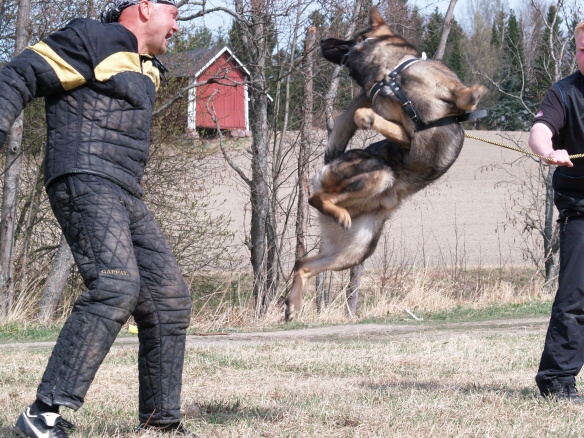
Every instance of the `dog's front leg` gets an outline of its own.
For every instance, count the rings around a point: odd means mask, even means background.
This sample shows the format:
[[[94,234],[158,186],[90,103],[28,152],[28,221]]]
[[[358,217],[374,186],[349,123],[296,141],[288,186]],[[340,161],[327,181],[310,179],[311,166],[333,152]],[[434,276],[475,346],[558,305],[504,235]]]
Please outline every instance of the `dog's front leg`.
[[[371,108],[371,100],[364,94],[362,94],[354,99],[347,108],[335,121],[333,129],[330,134],[325,152],[325,163],[328,163],[344,152],[350,140],[358,128],[355,122],[355,112],[361,108]]]
[[[354,120],[355,125],[362,129],[373,129],[375,130],[390,140],[401,145],[410,145],[410,138],[402,125],[387,120],[378,115],[372,108],[360,108],[355,111]]]

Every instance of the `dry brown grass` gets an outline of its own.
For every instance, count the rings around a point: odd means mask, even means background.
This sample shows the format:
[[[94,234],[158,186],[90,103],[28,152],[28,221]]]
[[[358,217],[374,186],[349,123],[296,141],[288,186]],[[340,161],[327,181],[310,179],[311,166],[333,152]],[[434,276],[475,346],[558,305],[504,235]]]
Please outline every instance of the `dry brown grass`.
[[[185,364],[183,402],[186,424],[204,437],[520,437],[581,436],[581,407],[546,401],[537,396],[533,379],[541,350],[545,325],[540,324],[507,331],[469,325],[462,328],[425,329],[423,325],[408,334],[339,337],[327,339],[272,340],[249,342],[214,342],[189,348]],[[135,346],[118,346],[108,355],[87,397],[85,406],[76,413],[66,410],[65,415],[79,426],[73,437],[131,437],[137,414],[137,352]],[[0,350],[0,426],[12,425],[23,406],[32,400],[49,352],[45,349],[24,349],[11,351]]]
[[[418,268],[405,265],[366,269],[362,278],[355,321],[392,320],[408,317],[406,311],[424,314],[448,311],[459,306],[474,309],[481,309],[492,306],[514,305],[552,300],[555,291],[543,289],[544,282],[534,268],[521,267],[507,268],[434,267]],[[242,295],[233,290],[251,290],[250,277],[226,273],[223,280],[219,274],[214,276],[216,283],[212,293],[202,295],[196,302],[192,322],[195,331],[208,332],[273,328],[283,322],[283,309],[281,301],[276,300],[269,313],[259,320],[254,317],[254,298],[250,295]],[[317,314],[315,277],[310,280],[304,294],[304,304],[295,321],[308,325],[344,324],[348,319],[347,293],[349,281],[349,271],[328,273],[325,282],[328,305],[322,312]],[[287,292],[283,288],[282,297]]]

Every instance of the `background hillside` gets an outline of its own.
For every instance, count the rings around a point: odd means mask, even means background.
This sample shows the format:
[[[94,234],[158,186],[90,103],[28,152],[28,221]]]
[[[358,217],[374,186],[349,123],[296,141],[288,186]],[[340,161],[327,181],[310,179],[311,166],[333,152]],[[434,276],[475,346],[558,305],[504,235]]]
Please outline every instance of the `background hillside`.
[[[407,260],[421,266],[452,265],[463,262],[468,265],[489,267],[526,265],[532,262],[525,259],[525,243],[521,225],[517,225],[512,222],[520,219],[512,208],[517,203],[529,203],[524,194],[517,193],[517,187],[526,187],[530,179],[539,168],[539,162],[516,152],[476,140],[467,138],[459,158],[445,175],[435,183],[405,201],[385,227],[386,243],[392,249],[395,265]],[[230,228],[235,234],[235,246],[239,255],[245,259],[247,251],[244,245],[246,230],[249,226],[249,199],[239,179],[221,156],[216,156],[220,167],[212,166],[212,173],[216,182],[210,187],[212,198],[218,207],[216,211],[231,218]],[[528,133],[512,132],[466,131],[472,135],[516,147],[527,148]],[[311,228],[310,233],[313,237],[317,231],[315,210],[311,208]],[[244,169],[247,155],[244,150],[237,159]],[[313,161],[312,176],[321,161],[317,159]],[[353,140],[353,145],[358,147],[363,138]],[[293,259],[288,257],[288,268],[292,267]],[[380,248],[369,265],[379,256]],[[283,168],[282,173],[292,170]]]

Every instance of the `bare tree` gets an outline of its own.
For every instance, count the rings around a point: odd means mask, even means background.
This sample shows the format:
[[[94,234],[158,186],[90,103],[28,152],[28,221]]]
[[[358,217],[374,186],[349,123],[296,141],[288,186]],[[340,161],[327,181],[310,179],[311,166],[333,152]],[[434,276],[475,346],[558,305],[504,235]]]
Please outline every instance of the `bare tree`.
[[[64,235],[61,235],[61,240],[57,254],[51,266],[40,300],[38,318],[42,321],[48,321],[52,320],[58,305],[71,270],[74,264],[74,260],[73,255]]]
[[[335,65],[330,83],[324,99],[325,107],[326,127],[329,134],[332,131],[334,124],[333,110],[335,101],[337,97],[341,77],[344,66],[340,65]],[[352,11],[348,21],[349,25],[345,34],[345,39],[350,39],[355,32],[357,22],[357,18],[361,12],[363,5],[363,0],[355,0]]]
[[[297,259],[305,256],[307,252],[306,236],[308,215],[308,197],[309,189],[307,156],[310,155],[309,149],[312,142],[313,106],[313,80],[314,48],[316,40],[316,27],[310,27],[307,32],[304,47],[304,56],[303,60],[304,74],[304,93],[303,110],[304,118],[302,122],[301,137],[298,154],[298,194],[296,224],[296,249],[295,254]]]
[[[436,59],[441,59],[443,58],[446,45],[452,24],[454,10],[457,0],[450,0],[449,6],[445,16],[444,21],[441,37],[435,56]]]
[[[13,295],[13,283],[12,279],[13,265],[12,257],[14,245],[14,237],[17,201],[18,195],[18,182],[20,171],[22,148],[23,117],[21,113],[12,126],[10,133],[10,138],[6,152],[6,166],[4,176],[3,197],[1,210],[0,233],[0,317],[7,317],[11,306]],[[15,57],[26,48],[30,37],[30,0],[20,0],[19,5],[16,29],[16,44],[14,53]]]

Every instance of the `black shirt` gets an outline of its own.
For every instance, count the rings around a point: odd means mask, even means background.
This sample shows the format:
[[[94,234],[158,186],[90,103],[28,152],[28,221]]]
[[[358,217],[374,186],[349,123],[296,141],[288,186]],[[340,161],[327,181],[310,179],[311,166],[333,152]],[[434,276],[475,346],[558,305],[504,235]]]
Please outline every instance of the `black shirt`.
[[[543,123],[550,128],[553,134],[552,140],[554,149],[564,149],[571,155],[584,153],[584,75],[578,71],[573,74],[559,81],[548,90],[535,117],[534,123]],[[562,218],[567,216],[580,215],[584,214],[584,158],[573,159],[574,167],[570,168],[565,166],[558,167],[553,176],[554,200]]]

